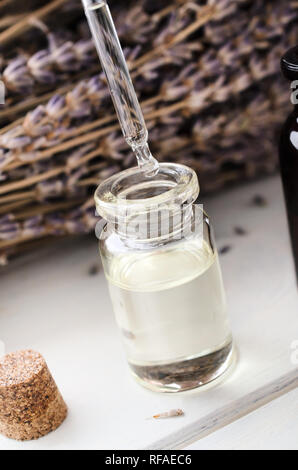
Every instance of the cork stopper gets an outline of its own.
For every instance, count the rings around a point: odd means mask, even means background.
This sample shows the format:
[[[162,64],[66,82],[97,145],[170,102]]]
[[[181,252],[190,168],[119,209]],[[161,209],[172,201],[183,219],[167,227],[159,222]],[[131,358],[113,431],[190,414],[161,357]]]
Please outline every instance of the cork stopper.
[[[61,395],[55,383],[44,359],[39,353],[31,350],[21,350],[7,355],[0,359],[0,433],[10,438],[21,440],[27,440],[36,439],[56,429],[64,420],[67,414],[67,408]]]

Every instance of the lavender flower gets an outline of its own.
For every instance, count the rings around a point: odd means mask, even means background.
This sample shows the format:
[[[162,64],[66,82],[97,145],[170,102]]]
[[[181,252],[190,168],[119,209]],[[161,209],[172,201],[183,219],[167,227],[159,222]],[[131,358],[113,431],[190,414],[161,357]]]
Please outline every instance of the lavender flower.
[[[62,181],[58,179],[59,180],[55,179],[56,180],[48,180],[37,184],[36,189],[36,195],[37,199],[41,201],[46,200],[50,198],[56,197],[62,194],[64,190],[64,185]]]
[[[297,5],[275,0],[262,4],[248,0],[214,0],[187,2],[144,0],[136,6],[111,0],[111,7],[115,6],[118,29],[136,89],[144,110],[152,151],[160,161],[180,161],[199,171],[202,190],[206,192],[217,190],[229,182],[273,171],[277,166],[274,137],[289,107],[288,91],[279,77],[279,58],[283,51],[296,43]],[[1,207],[14,212],[6,219],[0,220],[1,241],[11,240],[10,252],[14,250],[13,241],[22,247],[21,240],[73,233],[85,233],[93,230],[96,220],[92,195],[96,183],[116,172],[135,164],[135,157],[124,142],[120,129],[111,134],[109,127],[116,121],[105,78],[102,73],[91,76],[98,67],[98,60],[82,14],[76,18],[78,27],[71,31],[67,26],[61,27],[62,13],[62,8],[57,13],[57,24],[49,31],[46,25],[38,25],[48,39],[48,45],[32,42],[25,52],[12,47],[10,51],[3,49],[1,67],[8,94],[6,107],[1,108],[0,116],[5,126],[7,116],[17,120],[0,137],[0,165],[3,194],[0,198]],[[58,92],[48,100],[49,91],[65,86],[69,92]],[[9,253],[0,240],[0,257]],[[40,207],[40,213],[51,211],[34,219]],[[198,20],[197,30],[191,28]],[[21,222],[24,212],[28,218]],[[107,124],[105,117],[112,118]]]
[[[34,111],[27,113],[27,114],[24,120],[23,127],[26,133],[33,137],[38,137],[43,136],[51,132],[53,125],[49,121],[45,106],[39,105]]]
[[[11,214],[8,214],[0,218],[0,240],[10,240],[18,237],[20,233],[20,225],[19,223],[15,221],[15,217]]]
[[[25,147],[31,143],[31,137],[27,135],[24,135],[24,131],[23,126],[19,125],[14,128],[8,131],[4,134],[0,135],[0,145],[4,148],[12,150],[19,149]]]
[[[56,77],[54,72],[50,70],[52,66],[54,58],[50,55],[48,50],[41,50],[32,56],[28,61],[27,65],[29,73],[34,77],[37,82],[49,84],[54,84],[56,81]],[[33,85],[33,79],[31,79],[31,80]]]
[[[25,93],[30,90],[33,84],[34,80],[30,75],[26,66],[26,58],[23,56],[13,59],[5,69],[3,73],[3,80],[5,84],[8,89],[14,92],[18,92]]]
[[[46,112],[49,117],[54,120],[56,119],[60,119],[65,116],[66,112],[67,112],[66,105],[65,97],[60,95],[54,95],[48,102],[46,106]]]

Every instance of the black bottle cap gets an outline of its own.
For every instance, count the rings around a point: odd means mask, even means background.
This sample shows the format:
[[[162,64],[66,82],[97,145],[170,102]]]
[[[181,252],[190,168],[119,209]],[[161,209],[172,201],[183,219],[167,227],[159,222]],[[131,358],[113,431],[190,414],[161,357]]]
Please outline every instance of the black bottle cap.
[[[295,46],[287,51],[283,56],[281,59],[281,69],[283,73],[284,76],[289,80],[294,80],[298,79],[298,46]]]

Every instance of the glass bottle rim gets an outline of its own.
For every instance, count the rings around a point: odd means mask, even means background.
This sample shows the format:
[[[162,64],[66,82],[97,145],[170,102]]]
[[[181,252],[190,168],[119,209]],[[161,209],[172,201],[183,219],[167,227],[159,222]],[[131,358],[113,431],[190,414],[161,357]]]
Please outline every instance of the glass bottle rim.
[[[154,211],[160,211],[161,208],[170,208],[174,205],[191,204],[197,199],[199,192],[199,185],[197,176],[195,171],[183,164],[163,162],[159,164],[159,171],[155,176],[149,177],[137,167],[131,168],[115,174],[102,182],[97,188],[94,195],[96,207],[98,214],[108,221],[114,221],[116,216],[123,219],[128,216],[134,215],[145,214]]]

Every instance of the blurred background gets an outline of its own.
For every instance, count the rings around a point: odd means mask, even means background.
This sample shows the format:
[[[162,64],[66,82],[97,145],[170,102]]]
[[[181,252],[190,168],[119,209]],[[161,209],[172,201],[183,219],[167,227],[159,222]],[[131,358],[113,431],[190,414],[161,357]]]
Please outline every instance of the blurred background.
[[[108,0],[147,124],[152,153],[161,161],[179,161],[197,170],[203,195],[251,179],[264,177],[277,171],[277,145],[279,130],[291,106],[288,85],[282,78],[279,69],[280,56],[290,47],[297,44],[298,2],[285,0],[192,0]],[[134,158],[122,136],[93,44],[80,0],[28,0],[22,3],[12,0],[0,0],[0,57],[1,77],[6,89],[5,103],[0,108],[0,261],[4,266],[10,258],[60,237],[92,232],[98,219],[94,214],[93,192],[99,182],[112,174],[135,164]]]

